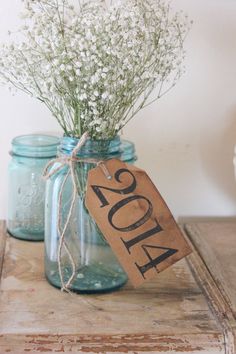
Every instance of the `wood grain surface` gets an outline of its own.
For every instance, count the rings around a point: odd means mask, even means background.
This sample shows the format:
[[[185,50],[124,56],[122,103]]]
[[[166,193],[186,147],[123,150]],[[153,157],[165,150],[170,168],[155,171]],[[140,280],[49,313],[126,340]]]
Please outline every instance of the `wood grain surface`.
[[[186,260],[182,260],[162,273],[154,281],[150,282],[135,290],[128,284],[122,289],[113,293],[98,295],[71,295],[63,293],[49,285],[44,278],[43,253],[43,243],[34,243],[17,240],[7,235],[1,282],[0,305],[0,353],[33,353],[37,352],[82,353],[170,353],[225,353],[225,336],[224,329],[208,302],[206,295],[193,277]],[[4,226],[2,222],[1,227],[1,244],[3,250],[5,237]]]
[[[203,259],[204,259],[208,269],[217,283],[217,285],[223,293],[231,307],[235,318],[236,318],[236,222],[233,221],[229,222],[201,222],[186,225],[186,229],[191,240],[196,246]]]
[[[189,263],[194,273],[207,297],[212,308],[223,328],[225,339],[227,344],[226,348],[229,353],[236,353],[236,220],[229,221],[195,222],[185,225],[185,228],[195,250],[194,254],[188,258]]]

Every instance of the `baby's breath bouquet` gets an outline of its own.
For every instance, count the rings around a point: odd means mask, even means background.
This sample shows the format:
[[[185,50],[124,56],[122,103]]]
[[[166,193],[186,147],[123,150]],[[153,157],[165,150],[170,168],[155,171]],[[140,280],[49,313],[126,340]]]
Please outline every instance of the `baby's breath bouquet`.
[[[120,140],[117,134],[138,112],[170,90],[176,83],[182,73],[183,43],[188,27],[186,16],[179,14],[172,14],[170,7],[162,0],[122,0],[109,3],[101,0],[82,1],[74,4],[69,0],[23,0],[25,11],[22,16],[24,22],[22,28],[14,34],[12,43],[3,46],[0,55],[0,77],[2,81],[35,97],[47,106],[59,123],[64,132],[57,159],[51,161],[45,170],[44,176],[48,180],[46,189],[45,218],[45,256],[46,276],[50,283],[67,291],[72,290],[82,292],[110,291],[118,288],[126,282],[127,276],[85,206],[88,171],[96,165],[100,166],[108,179],[112,180],[103,160],[121,156]]]
[[[184,55],[183,44],[188,28],[188,19],[181,13],[172,14],[169,4],[161,0],[124,0],[107,2],[103,0],[80,1],[74,4],[69,0],[23,0],[24,8],[22,15],[23,24],[17,33],[10,33],[12,40],[7,44],[3,45],[0,51],[0,80],[38,99],[46,105],[60,124],[66,136],[80,137],[86,131],[92,139],[111,139],[142,109],[163,95],[175,85],[183,70],[182,61]]]

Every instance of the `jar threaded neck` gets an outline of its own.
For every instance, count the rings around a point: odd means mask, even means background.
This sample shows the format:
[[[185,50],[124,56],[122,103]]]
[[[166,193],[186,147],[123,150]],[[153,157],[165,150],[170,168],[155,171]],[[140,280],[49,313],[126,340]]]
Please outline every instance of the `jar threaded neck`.
[[[113,139],[105,140],[94,140],[89,138],[86,142],[82,147],[78,153],[78,156],[84,158],[88,157],[93,158],[104,158],[102,159],[119,158],[121,155],[121,141],[119,136],[117,136]],[[63,137],[59,149],[59,154],[67,155],[71,155],[74,149],[77,145],[80,139],[69,137]]]
[[[58,137],[54,136],[38,134],[33,134],[29,135],[24,135],[16,137],[12,140],[12,148],[11,155],[16,156],[26,157],[33,158],[52,158],[56,156],[58,147],[60,140]]]

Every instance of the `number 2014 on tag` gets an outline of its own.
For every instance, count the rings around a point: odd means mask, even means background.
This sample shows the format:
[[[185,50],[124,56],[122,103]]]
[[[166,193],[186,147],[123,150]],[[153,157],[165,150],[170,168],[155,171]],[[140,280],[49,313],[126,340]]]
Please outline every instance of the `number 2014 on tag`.
[[[127,273],[130,280],[135,287],[141,285],[145,280],[149,280],[162,271],[187,255],[191,253],[191,249],[181,232],[165,202],[145,171],[134,166],[128,165],[116,159],[111,159],[89,171],[86,198],[86,205],[91,215]]]

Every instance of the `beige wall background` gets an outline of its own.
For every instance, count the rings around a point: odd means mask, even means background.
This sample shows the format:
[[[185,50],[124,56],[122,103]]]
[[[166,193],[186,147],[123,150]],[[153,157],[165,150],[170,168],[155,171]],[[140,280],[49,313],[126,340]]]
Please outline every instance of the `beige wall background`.
[[[236,183],[234,179],[233,164],[233,149],[236,142],[236,0],[172,0],[172,6],[176,9],[183,9],[194,22],[193,26],[186,43],[187,54],[186,65],[187,72],[176,87],[158,102],[139,114],[124,131],[124,137],[133,141],[136,145],[139,158],[138,165],[147,170],[150,175],[176,217],[183,216],[231,216],[236,214]],[[6,218],[7,190],[7,168],[11,139],[17,135],[39,132],[60,132],[58,125],[43,106],[34,100],[19,93],[13,97],[4,87],[0,90],[0,218]],[[19,21],[18,15],[22,0],[1,0],[0,7],[0,40],[7,40],[7,30],[16,27]]]

